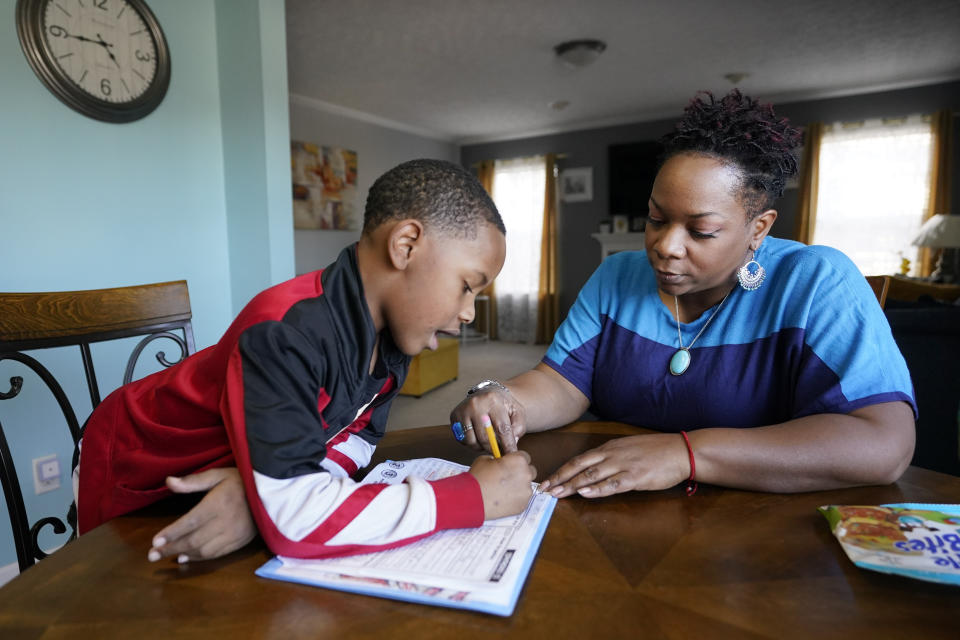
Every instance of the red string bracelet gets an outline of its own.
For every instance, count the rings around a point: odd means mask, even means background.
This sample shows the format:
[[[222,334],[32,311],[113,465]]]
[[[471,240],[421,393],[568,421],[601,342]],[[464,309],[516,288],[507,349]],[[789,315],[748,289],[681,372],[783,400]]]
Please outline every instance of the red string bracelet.
[[[690,473],[685,490],[688,497],[692,496],[696,493],[698,486],[695,480],[695,460],[691,445],[687,434],[684,430],[680,432],[684,440],[688,450],[690,466]]]

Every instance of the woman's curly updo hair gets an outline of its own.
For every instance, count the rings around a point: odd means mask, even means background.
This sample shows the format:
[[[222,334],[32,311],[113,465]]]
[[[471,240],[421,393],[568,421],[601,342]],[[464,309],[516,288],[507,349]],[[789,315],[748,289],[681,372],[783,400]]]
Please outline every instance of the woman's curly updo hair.
[[[762,103],[734,89],[718,101],[710,91],[700,91],[686,108],[684,117],[675,125],[675,130],[661,139],[664,149],[662,163],[676,155],[687,153],[704,154],[736,167],[741,176],[740,196],[749,220],[770,208],[782,194],[787,180],[798,172],[797,161],[793,153],[802,138],[800,132],[789,125],[787,119],[775,116],[772,105]]]

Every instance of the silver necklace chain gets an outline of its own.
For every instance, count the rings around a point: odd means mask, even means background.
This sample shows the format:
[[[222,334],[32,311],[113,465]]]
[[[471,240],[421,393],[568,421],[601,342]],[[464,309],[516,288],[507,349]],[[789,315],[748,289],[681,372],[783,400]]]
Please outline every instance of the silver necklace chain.
[[[703,333],[707,327],[717,314],[730,293],[729,291],[721,301],[717,308],[704,325],[689,344],[685,348],[682,342],[682,337],[680,329],[680,323],[679,304],[677,296],[674,295],[676,312],[676,319],[678,335],[679,349],[689,351],[697,340]]]

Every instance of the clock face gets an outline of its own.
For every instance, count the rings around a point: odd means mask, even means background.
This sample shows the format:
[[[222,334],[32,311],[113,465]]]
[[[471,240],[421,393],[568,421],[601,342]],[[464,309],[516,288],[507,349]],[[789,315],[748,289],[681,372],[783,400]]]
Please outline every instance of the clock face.
[[[86,93],[104,101],[115,103],[129,102],[142,95],[149,87],[157,71],[157,47],[141,15],[125,0],[48,0],[44,12],[44,37],[57,64],[64,74]]]
[[[140,118],[151,112],[164,97],[169,81],[169,57],[164,36],[155,18],[143,0],[18,0],[18,31],[25,54],[39,77],[66,104],[91,117],[114,122],[126,122]]]

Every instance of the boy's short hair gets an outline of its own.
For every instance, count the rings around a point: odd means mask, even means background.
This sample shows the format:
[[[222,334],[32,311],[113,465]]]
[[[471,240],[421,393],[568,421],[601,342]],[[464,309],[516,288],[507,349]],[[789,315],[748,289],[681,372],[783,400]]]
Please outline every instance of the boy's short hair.
[[[429,229],[458,238],[476,237],[478,225],[482,221],[495,225],[504,235],[506,230],[496,206],[485,189],[473,175],[461,166],[450,162],[432,159],[418,159],[402,163],[380,176],[370,188],[365,208],[363,234],[368,234],[387,221],[411,218],[419,220]]]

